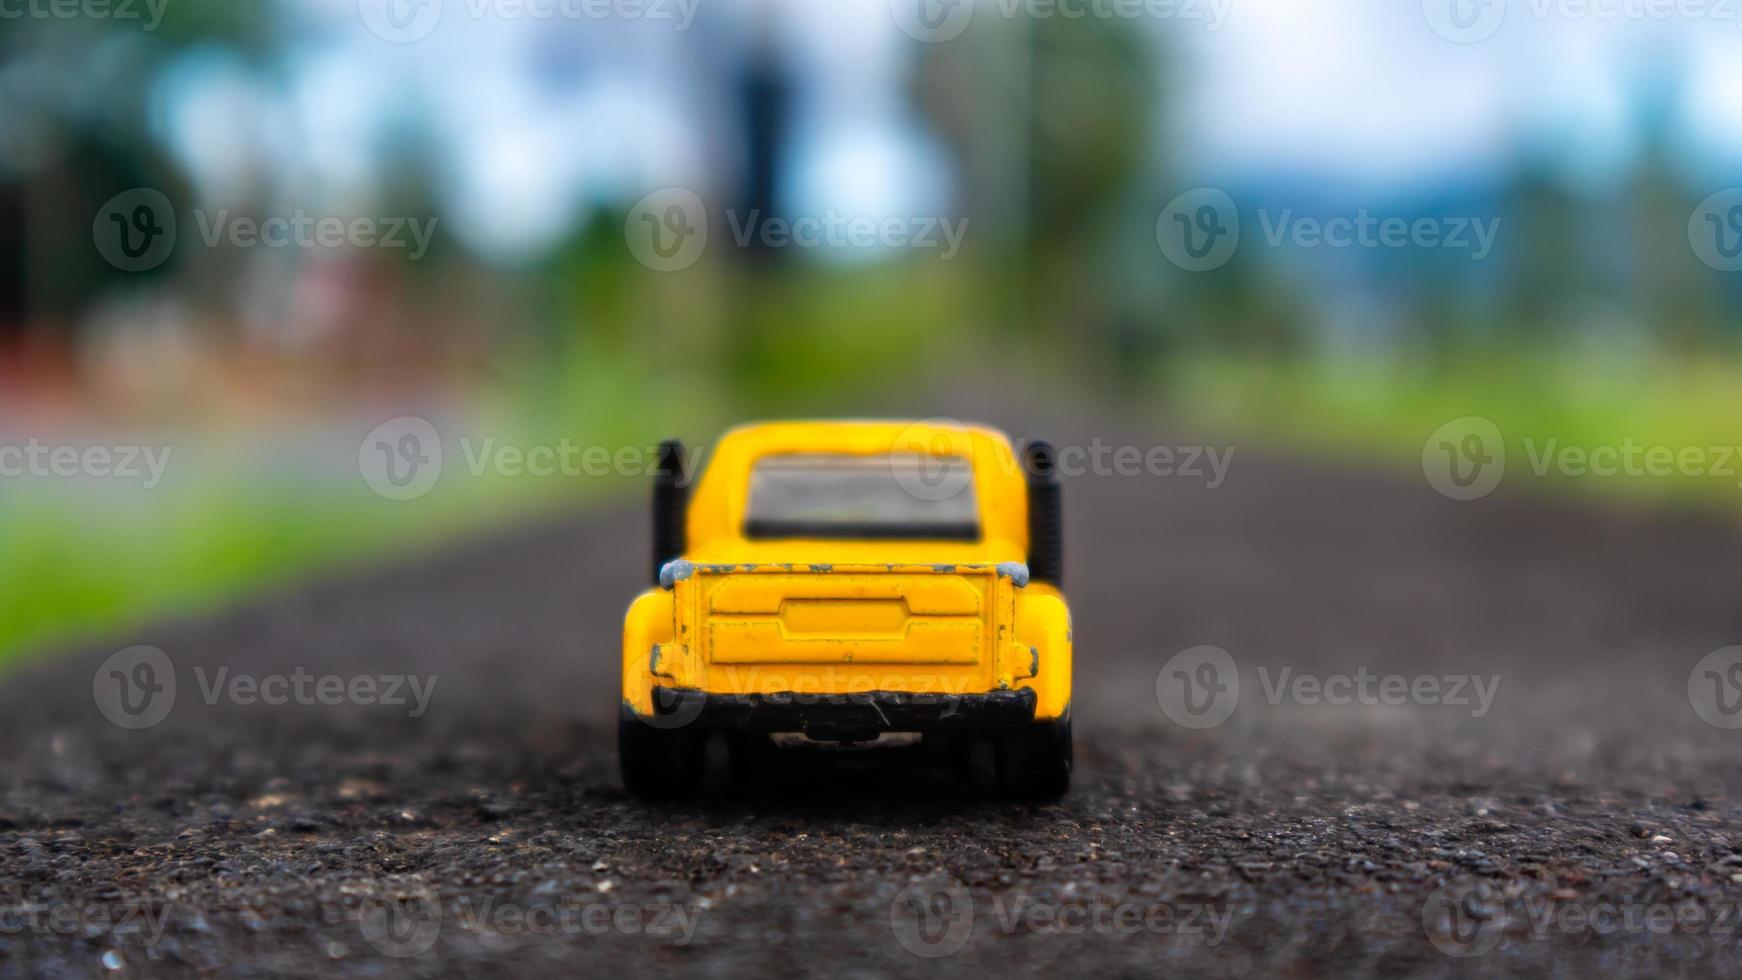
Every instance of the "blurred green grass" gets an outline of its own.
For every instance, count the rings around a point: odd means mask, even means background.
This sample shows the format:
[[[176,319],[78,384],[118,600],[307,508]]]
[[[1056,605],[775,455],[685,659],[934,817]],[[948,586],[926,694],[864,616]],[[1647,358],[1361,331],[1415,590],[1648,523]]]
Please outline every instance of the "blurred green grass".
[[[216,606],[238,589],[269,587],[331,563],[359,558],[403,538],[409,532],[343,493],[296,494],[235,481],[217,481],[192,493],[165,490],[149,509],[54,497],[12,497],[0,511],[0,532],[8,541],[7,561],[0,565],[0,660],[14,658],[33,648],[82,633],[119,628],[147,611],[182,611]],[[427,515],[418,515],[417,527],[428,526]]]
[[[1428,438],[1445,423],[1471,415],[1488,419],[1499,428],[1507,449],[1506,475],[1500,489],[1601,498],[1645,505],[1729,509],[1742,506],[1738,477],[1691,475],[1573,476],[1554,470],[1539,478],[1531,463],[1550,446],[1590,448],[1624,443],[1679,448],[1742,447],[1742,356],[1679,357],[1664,353],[1623,357],[1602,352],[1570,353],[1564,348],[1515,346],[1420,359],[1253,359],[1202,357],[1181,359],[1162,373],[1169,409],[1204,431],[1282,453],[1311,452],[1391,464],[1420,474],[1421,455]]]

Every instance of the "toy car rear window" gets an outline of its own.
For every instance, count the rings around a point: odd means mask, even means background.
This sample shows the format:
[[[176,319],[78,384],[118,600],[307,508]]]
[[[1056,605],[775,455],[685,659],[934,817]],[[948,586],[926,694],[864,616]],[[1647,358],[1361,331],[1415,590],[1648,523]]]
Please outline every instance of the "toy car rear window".
[[[745,524],[745,534],[753,539],[804,538],[978,541],[981,533],[971,462],[960,456],[931,456],[914,453],[862,456],[839,454],[786,454],[763,457],[752,467]]]

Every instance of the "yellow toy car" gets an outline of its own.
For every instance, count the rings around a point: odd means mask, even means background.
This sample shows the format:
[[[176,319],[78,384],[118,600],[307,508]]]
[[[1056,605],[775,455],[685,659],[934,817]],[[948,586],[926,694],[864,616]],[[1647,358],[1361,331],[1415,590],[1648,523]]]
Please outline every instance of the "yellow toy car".
[[[998,786],[1010,795],[1051,798],[1067,791],[1073,761],[1070,720],[1072,643],[1069,613],[1063,596],[1060,491],[1053,451],[1043,442],[1027,444],[1020,461],[1006,436],[987,428],[950,423],[852,422],[771,422],[739,428],[724,436],[691,497],[680,443],[662,443],[654,490],[654,583],[630,605],[624,628],[619,759],[626,787],[643,796],[685,795],[701,785],[707,738],[722,732],[734,761],[779,737],[785,740],[863,744],[900,736],[958,744],[991,740]]]

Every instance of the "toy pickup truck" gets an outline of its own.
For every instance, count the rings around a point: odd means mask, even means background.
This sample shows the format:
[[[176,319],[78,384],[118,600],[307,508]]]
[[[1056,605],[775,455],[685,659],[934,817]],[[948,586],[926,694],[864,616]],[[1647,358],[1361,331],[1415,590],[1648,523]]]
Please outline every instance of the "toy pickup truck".
[[[973,425],[887,422],[791,422],[744,426],[725,435],[690,497],[682,445],[662,443],[654,490],[653,586],[633,601],[625,621],[619,749],[623,779],[631,792],[648,797],[684,796],[701,786],[708,738],[723,733],[733,764],[774,740],[864,745],[896,736],[957,746],[989,743],[999,791],[1024,798],[1056,797],[1067,791],[1072,763],[1070,715],[1072,646],[1069,612],[1063,596],[1060,492],[1053,451],[1044,442],[1027,444],[1020,461],[1002,433]]]

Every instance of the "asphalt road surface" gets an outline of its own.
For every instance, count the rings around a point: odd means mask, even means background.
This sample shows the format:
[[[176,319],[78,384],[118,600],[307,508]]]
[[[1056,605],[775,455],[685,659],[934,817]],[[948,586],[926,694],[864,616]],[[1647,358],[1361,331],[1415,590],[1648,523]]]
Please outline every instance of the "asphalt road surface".
[[[1737,829],[1742,731],[1723,728],[1741,690],[1720,648],[1742,642],[1737,528],[1714,517],[1666,516],[1561,500],[1514,483],[1475,503],[1446,500],[1421,475],[1239,452],[1219,487],[1204,477],[1087,475],[1068,480],[1069,591],[1076,616],[1076,788],[1056,805],[1003,802],[908,753],[794,753],[694,804],[652,806],[625,796],[614,763],[619,616],[645,571],[645,518],[640,508],[522,528],[413,562],[261,599],[213,619],[164,623],[25,667],[0,686],[0,976],[155,974],[402,976],[533,974],[747,976],[1096,975],[1342,976],[1494,973],[1702,975],[1733,971],[1742,952],[1742,835]],[[136,643],[164,650],[176,688],[100,710],[97,694],[148,681]],[[1085,428],[1050,433],[1059,444],[1164,445],[1152,437]]]

